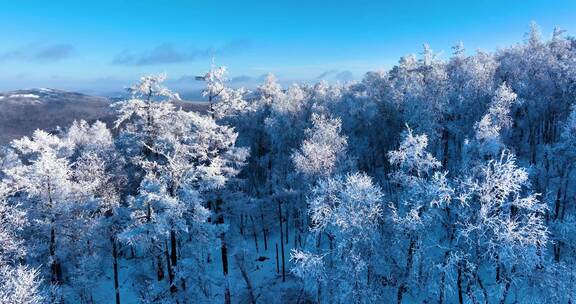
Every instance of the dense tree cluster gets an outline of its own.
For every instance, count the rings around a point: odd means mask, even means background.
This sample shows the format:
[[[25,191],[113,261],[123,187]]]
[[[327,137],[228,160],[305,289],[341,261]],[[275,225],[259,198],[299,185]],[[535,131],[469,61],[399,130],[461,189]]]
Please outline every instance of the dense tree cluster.
[[[342,84],[296,84],[284,89],[272,74],[254,91],[227,86],[227,68],[215,67],[201,77],[207,84],[203,92],[210,102],[207,113],[187,112],[174,106],[181,98],[163,85],[166,75],[146,76],[128,90],[132,97],[112,105],[118,119],[112,129],[100,122],[78,121],[66,129],[50,132],[39,130],[0,150],[0,303],[207,303],[573,303],[576,299],[576,171],[576,41],[557,29],[550,40],[543,40],[534,24],[523,43],[491,53],[479,51],[469,56],[461,43],[455,46],[452,55],[444,61],[425,44],[421,56],[405,56],[390,71],[368,72],[361,81]]]

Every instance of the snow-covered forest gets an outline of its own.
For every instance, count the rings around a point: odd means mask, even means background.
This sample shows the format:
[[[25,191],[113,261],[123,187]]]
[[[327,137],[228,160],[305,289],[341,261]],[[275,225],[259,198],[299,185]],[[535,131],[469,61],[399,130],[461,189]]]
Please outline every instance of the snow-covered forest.
[[[468,51],[458,43],[448,55],[440,56],[426,44],[420,54],[402,57],[391,70],[366,73],[361,81],[343,84],[323,82],[282,87],[272,74],[255,90],[229,87],[227,68],[215,66],[202,77],[208,109],[205,113],[186,111],[174,105],[181,98],[164,84],[166,75],[144,76],[129,88],[130,98],[114,103],[115,125],[82,121],[54,130],[39,130],[0,149],[0,304],[73,303],[478,303],[575,303],[576,291],[576,40],[557,29],[550,35],[542,35],[534,24],[521,43],[492,52]]]

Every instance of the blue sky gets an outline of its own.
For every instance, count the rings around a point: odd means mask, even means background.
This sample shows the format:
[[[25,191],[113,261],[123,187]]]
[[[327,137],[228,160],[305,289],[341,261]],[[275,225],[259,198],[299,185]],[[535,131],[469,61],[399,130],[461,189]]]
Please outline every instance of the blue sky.
[[[486,0],[470,1],[363,1],[312,1],[293,0],[289,1],[141,0],[93,0],[75,1],[5,0],[0,5],[0,90],[36,87],[52,87],[73,90],[101,92],[119,91],[143,74],[165,72],[180,91],[198,87],[189,77],[203,72],[210,66],[212,56],[218,65],[226,65],[236,83],[251,85],[265,73],[272,72],[285,81],[315,81],[320,78],[343,80],[361,77],[366,71],[391,68],[402,55],[420,52],[422,43],[427,42],[436,51],[449,55],[451,46],[461,40],[470,52],[477,49],[490,50],[511,45],[522,40],[530,22],[535,20],[548,38],[555,24],[576,36],[576,1],[491,1]]]

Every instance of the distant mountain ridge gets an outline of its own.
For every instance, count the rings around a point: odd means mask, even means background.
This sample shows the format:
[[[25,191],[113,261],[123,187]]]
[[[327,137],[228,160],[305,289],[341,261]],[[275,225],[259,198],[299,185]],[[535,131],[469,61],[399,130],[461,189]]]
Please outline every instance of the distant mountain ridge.
[[[83,119],[89,121],[101,120],[109,124],[113,119],[113,114],[109,107],[110,103],[109,99],[102,97],[86,95],[78,93],[52,89],[40,88],[42,89],[30,89],[5,92],[0,93],[0,145],[8,144],[11,140],[30,134],[36,129],[53,130],[58,126],[65,127],[77,119]]]
[[[70,125],[73,121],[82,119],[90,122],[101,120],[111,128],[115,115],[109,105],[119,100],[115,98],[109,98],[46,88],[28,89],[4,92],[0,92],[0,145],[8,144],[11,140],[30,135],[35,129],[54,130],[59,126],[64,128]],[[178,102],[177,106],[189,111],[205,111],[206,107],[202,102]]]

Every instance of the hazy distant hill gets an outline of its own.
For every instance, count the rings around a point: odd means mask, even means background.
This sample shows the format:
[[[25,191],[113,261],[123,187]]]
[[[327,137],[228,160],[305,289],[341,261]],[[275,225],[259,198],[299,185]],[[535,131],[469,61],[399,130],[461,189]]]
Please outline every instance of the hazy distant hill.
[[[27,89],[0,93],[0,145],[6,144],[13,139],[28,135],[37,129],[54,130],[57,126],[66,127],[75,120],[82,119],[89,121],[100,120],[106,122],[111,128],[111,123],[114,119],[114,114],[109,107],[113,100],[108,98],[52,89]],[[202,102],[181,102],[176,105],[186,110],[205,111],[206,107]]]

